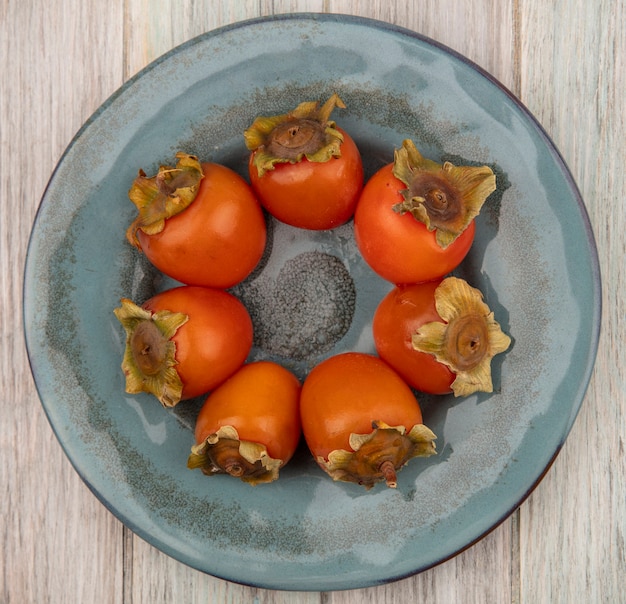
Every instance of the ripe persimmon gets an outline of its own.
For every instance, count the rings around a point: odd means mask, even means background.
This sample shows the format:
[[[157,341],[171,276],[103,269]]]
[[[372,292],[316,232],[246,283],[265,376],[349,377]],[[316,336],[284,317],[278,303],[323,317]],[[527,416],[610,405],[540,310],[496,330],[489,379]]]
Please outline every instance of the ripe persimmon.
[[[422,422],[422,414],[418,401],[410,388],[390,366],[377,357],[365,353],[349,352],[333,356],[315,366],[304,381],[300,402],[303,433],[308,446],[320,467],[334,479],[361,484],[369,489],[377,482],[384,481],[390,488],[397,485],[396,472],[414,457],[435,454],[435,435]]]

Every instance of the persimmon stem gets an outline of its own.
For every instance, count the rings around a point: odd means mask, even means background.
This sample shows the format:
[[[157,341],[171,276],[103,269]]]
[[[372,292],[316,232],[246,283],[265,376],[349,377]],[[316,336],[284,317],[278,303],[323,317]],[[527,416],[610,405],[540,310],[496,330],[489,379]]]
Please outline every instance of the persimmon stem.
[[[386,460],[381,464],[380,469],[381,473],[382,473],[387,486],[390,488],[397,488],[397,476],[395,467],[392,461]]]
[[[235,461],[231,461],[225,465],[225,471],[230,475],[236,477],[240,477],[244,474],[244,470],[243,466]]]

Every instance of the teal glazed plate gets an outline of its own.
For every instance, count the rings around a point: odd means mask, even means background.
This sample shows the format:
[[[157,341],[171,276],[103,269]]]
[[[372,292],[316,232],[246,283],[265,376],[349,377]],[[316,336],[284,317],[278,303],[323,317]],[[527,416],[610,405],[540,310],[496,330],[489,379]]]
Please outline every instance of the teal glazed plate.
[[[55,433],[79,475],[109,510],[141,538],[188,566],[234,582],[273,589],[326,591],[373,586],[417,573],[448,559],[476,542],[510,515],[540,481],[564,443],[582,402],[596,356],[600,322],[600,278],[594,239],[581,196],[561,156],[540,125],[508,90],[471,62],[430,39],[389,24],[349,16],[294,14],[237,23],[197,37],[156,60],[109,98],[76,134],[52,175],[34,223],[24,274],[24,318],[29,356],[40,398]],[[302,446],[275,483],[254,487],[227,476],[208,477],[185,468],[201,398],[166,411],[151,395],[126,395],[120,366],[125,336],[112,311],[124,296],[141,303],[157,291],[176,285],[156,272],[125,240],[125,231],[136,213],[126,194],[140,167],[150,175],[181,150],[231,167],[247,178],[243,132],[256,116],[283,113],[305,100],[325,100],[336,91],[347,106],[334,112],[333,119],[353,136],[362,152],[367,177],[388,162],[406,137],[412,139],[425,157],[440,161],[491,166],[499,183],[477,219],[476,243],[456,273],[481,291],[513,345],[493,362],[495,392],[462,398],[420,396],[425,423],[437,434],[437,456],[413,460],[399,473],[397,490],[380,485],[369,491],[352,484],[331,481]],[[269,243],[258,270],[233,290],[251,311],[257,337],[250,359],[276,359],[303,378],[318,361],[345,350],[374,352],[370,321],[378,303],[391,287],[367,268],[356,249],[351,223],[332,231],[315,232],[295,229],[268,219]]]

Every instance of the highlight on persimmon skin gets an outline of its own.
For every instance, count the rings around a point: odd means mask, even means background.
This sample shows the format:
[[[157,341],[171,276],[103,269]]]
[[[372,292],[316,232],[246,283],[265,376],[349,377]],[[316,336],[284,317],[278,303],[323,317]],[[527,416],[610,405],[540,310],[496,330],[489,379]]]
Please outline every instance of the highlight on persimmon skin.
[[[227,474],[253,485],[272,482],[278,479],[280,470],[289,462],[295,452],[301,437],[301,424],[299,410],[300,382],[294,374],[277,363],[269,361],[256,361],[245,365],[208,396],[199,413],[195,429],[195,442],[188,460],[188,468],[194,469],[200,468],[205,475]]]
[[[335,480],[358,483],[368,489],[381,482],[392,488],[397,487],[397,473],[412,457],[435,455],[435,435],[423,424],[420,406],[411,389],[393,369],[378,357],[363,353],[349,352],[333,356],[315,366],[304,381],[300,401],[303,434],[310,451],[320,467]]]

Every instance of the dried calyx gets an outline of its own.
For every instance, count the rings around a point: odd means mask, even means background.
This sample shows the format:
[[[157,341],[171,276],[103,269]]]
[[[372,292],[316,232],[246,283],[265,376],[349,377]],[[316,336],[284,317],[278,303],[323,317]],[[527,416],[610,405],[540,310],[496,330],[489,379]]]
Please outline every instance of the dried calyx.
[[[178,161],[175,167],[169,166],[161,166],[155,176],[148,177],[142,169],[129,190],[129,197],[139,212],[137,217],[128,228],[126,234],[127,239],[135,248],[142,249],[137,236],[137,231],[141,229],[146,234],[153,235],[162,231],[165,224],[165,220],[183,211],[194,201],[203,175],[202,167],[197,157],[180,152],[176,156]]]
[[[408,433],[404,426],[391,427],[381,421],[373,421],[372,432],[368,434],[351,434],[349,441],[351,451],[340,449],[330,452],[327,462],[323,457],[318,457],[317,463],[335,480],[357,483],[369,489],[379,482],[385,482],[388,487],[393,488],[397,487],[397,472],[414,457],[427,457],[436,453],[434,442],[437,436],[424,424],[415,424]]]
[[[240,440],[237,430],[232,426],[222,426],[214,433],[209,435],[204,441],[192,447],[187,464],[189,469],[199,469],[208,476],[219,474],[227,474],[253,485],[272,482],[278,478],[280,468],[283,464],[282,460],[270,458],[265,446],[261,444]]]
[[[182,313],[163,311],[153,313],[138,306],[125,297],[121,301],[121,307],[114,309],[114,313],[126,331],[126,342],[122,365],[126,380],[126,392],[132,394],[147,392],[157,397],[164,407],[173,407],[181,400],[183,385],[175,366],[177,362],[175,358],[176,346],[171,339],[181,325],[187,322],[188,316]]]
[[[393,173],[407,188],[401,191],[404,200],[392,209],[401,214],[410,213],[414,218],[421,222],[431,231],[436,231],[436,239],[441,248],[445,248],[453,242],[479,213],[482,206],[487,198],[496,188],[496,180],[493,171],[487,166],[474,167],[466,166],[456,166],[449,162],[439,164],[423,157],[411,140],[405,140],[401,148],[395,151]]]
[[[324,162],[341,155],[340,147],[344,137],[329,116],[336,107],[345,108],[343,101],[334,93],[321,107],[318,102],[305,102],[289,113],[270,117],[257,117],[253,123],[244,133],[245,142],[248,149],[255,152],[253,161],[260,177],[278,163],[297,163],[304,159],[314,162]]]
[[[442,322],[433,322],[422,325],[412,337],[413,348],[422,352],[433,354],[438,361],[448,366],[456,376],[451,386],[455,396],[466,396],[475,392],[492,392],[491,360],[495,355],[508,349],[511,341],[510,337],[504,333],[494,318],[494,314],[484,302],[480,290],[470,287],[462,278],[450,277],[443,280],[435,291],[435,305]]]

